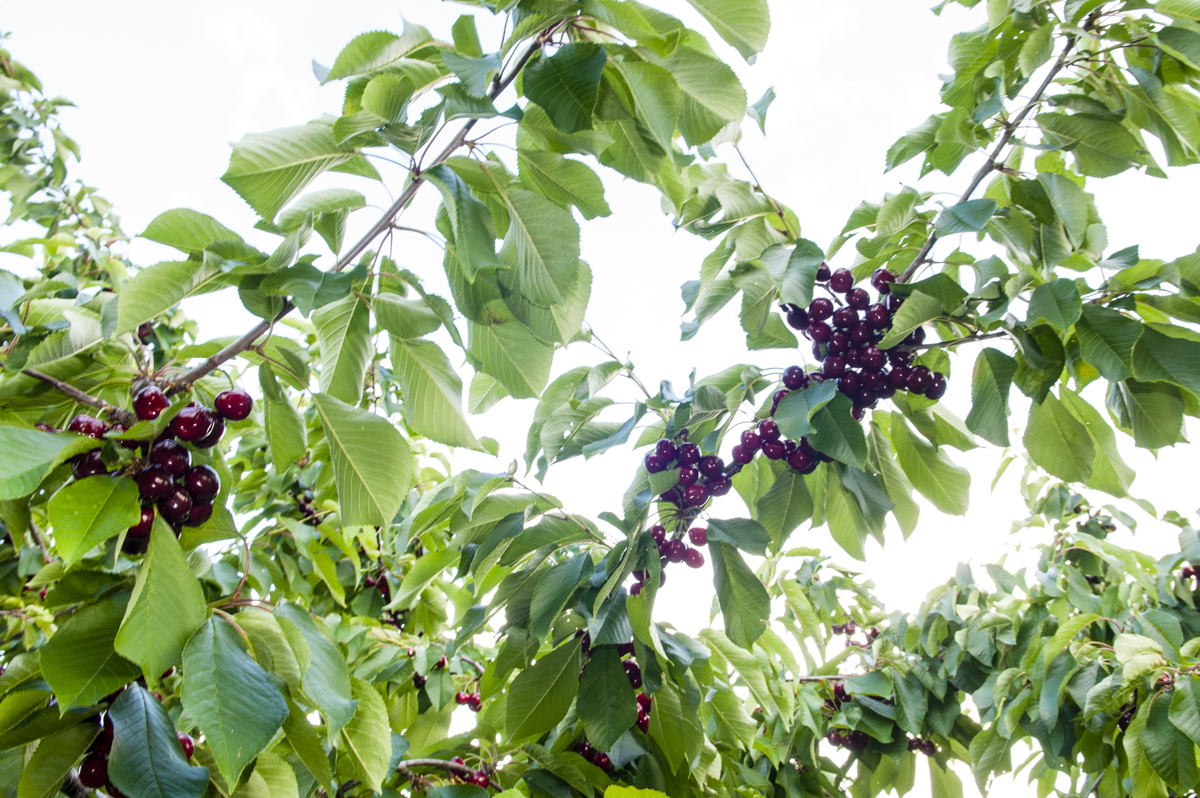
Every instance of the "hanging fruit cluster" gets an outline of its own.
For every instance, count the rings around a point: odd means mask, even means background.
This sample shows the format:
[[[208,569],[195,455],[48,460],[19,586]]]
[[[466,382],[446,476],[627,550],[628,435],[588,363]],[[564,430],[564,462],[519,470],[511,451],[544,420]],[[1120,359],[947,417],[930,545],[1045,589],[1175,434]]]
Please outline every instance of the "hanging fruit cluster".
[[[721,458],[714,455],[704,456],[698,444],[684,442],[678,445],[672,439],[662,438],[656,443],[655,450],[645,456],[644,463],[648,473],[659,473],[675,466],[679,468],[678,484],[658,498],[679,507],[698,508],[706,504],[710,498],[727,494],[732,486],[730,476],[737,470],[729,470]],[[686,441],[687,433],[685,429],[677,436]]]
[[[633,690],[641,690],[643,683],[640,667],[634,658],[624,659],[635,654],[634,642],[616,644],[617,653],[622,659],[621,665]],[[573,750],[591,763],[607,773],[615,768],[608,753],[598,750],[585,739],[575,745]],[[649,733],[649,721],[652,703],[652,696],[643,691],[636,694],[637,714],[636,726],[644,734]],[[592,652],[590,634],[583,632],[582,651],[585,658],[590,658]],[[581,669],[580,674],[581,678],[585,669]]]

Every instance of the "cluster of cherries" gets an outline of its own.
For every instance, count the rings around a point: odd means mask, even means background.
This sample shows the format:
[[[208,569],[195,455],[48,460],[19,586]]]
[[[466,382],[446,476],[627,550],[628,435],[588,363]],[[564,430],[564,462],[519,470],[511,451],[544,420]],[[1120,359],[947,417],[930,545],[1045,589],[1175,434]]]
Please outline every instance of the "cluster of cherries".
[[[463,779],[466,783],[474,785],[486,790],[490,787],[491,781],[489,774],[485,770],[479,769],[467,774]],[[463,767],[465,767],[465,762],[461,757],[455,756],[448,760],[453,764]]]
[[[586,741],[582,741],[573,748],[576,752],[605,772],[610,772],[615,768],[608,754],[597,750]],[[652,701],[652,696],[643,691],[636,694],[637,714],[636,726],[644,734],[648,733]],[[622,667],[633,690],[639,690],[644,686],[640,667],[634,659],[622,659]],[[616,644],[617,652],[620,657],[630,657],[635,653],[634,642]],[[583,654],[590,657],[590,634],[583,633]],[[582,678],[583,668],[579,674]]]
[[[713,455],[704,456],[698,444],[684,442],[679,445],[669,438],[662,438],[656,444],[654,451],[646,455],[644,461],[647,472],[652,474],[668,470],[675,464],[679,469],[678,484],[659,496],[660,500],[681,507],[701,507],[712,497],[726,495],[732,487],[730,476],[737,470],[728,468],[720,457]],[[679,434],[686,441],[686,430]]]
[[[919,737],[915,738],[909,738],[907,742],[907,750],[911,752],[918,751],[928,756],[934,756],[938,750],[935,744],[929,740],[924,740]]]
[[[890,294],[896,275],[886,269],[877,269],[870,279],[879,296],[873,304],[866,289],[854,286],[854,275],[843,267],[831,272],[827,264],[821,264],[816,275],[817,282],[826,285],[833,297],[816,297],[805,310],[792,305],[783,306],[788,324],[813,342],[813,354],[821,363],[821,370],[806,374],[796,366],[790,380],[785,372],[785,388],[796,390],[815,382],[837,380],[838,389],[853,400],[857,418],[861,419],[864,410],[902,390],[937,400],[944,395],[947,385],[946,376],[921,365],[914,365],[911,351],[895,348],[885,351],[876,347],[892,326],[893,316],[905,300]],[[919,347],[925,340],[925,330],[919,326],[905,338],[901,345]],[[776,394],[775,405],[783,397]]]
[[[472,711],[478,713],[482,707],[482,701],[480,692],[472,692],[458,691],[455,695],[456,704],[462,706],[466,706]]]
[[[691,545],[684,541],[681,529],[675,537],[669,538],[664,525],[654,525],[650,531],[650,536],[657,549],[660,559],[659,587],[665,583],[665,570],[668,564],[684,562],[691,568],[701,568],[706,561],[700,547],[707,544],[707,530],[703,527],[693,527],[686,533]],[[638,595],[642,591],[647,574],[644,568],[632,571],[636,583],[630,587],[630,595]]]
[[[110,784],[108,772],[108,759],[114,740],[114,726],[110,715],[105,713],[101,725],[101,732],[92,744],[79,766],[77,775],[81,784],[90,789],[103,789],[113,798],[125,798],[124,794]],[[189,761],[192,757],[195,745],[193,738],[186,733],[177,731],[176,735],[184,755]],[[122,688],[107,698],[110,703],[125,689]],[[161,696],[155,692],[154,696],[161,701]]]

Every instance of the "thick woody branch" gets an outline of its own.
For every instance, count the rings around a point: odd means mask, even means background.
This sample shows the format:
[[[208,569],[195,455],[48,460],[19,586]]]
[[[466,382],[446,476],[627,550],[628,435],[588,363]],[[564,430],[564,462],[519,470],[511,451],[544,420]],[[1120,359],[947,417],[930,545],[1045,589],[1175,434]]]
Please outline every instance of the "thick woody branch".
[[[34,369],[24,369],[23,373],[29,376],[47,383],[57,391],[73,399],[77,402],[99,410],[105,413],[114,421],[128,427],[137,421],[136,417],[130,412],[114,406],[96,397],[90,395],[62,381]]]
[[[1029,101],[1016,116],[1006,124],[996,144],[959,199],[959,203],[966,202],[991,171],[1003,162],[1001,154],[1017,130],[1034,108],[1040,104],[1043,96],[1066,63],[1067,58],[1076,43],[1074,37],[1069,37],[1059,57]],[[937,234],[932,232],[910,265],[899,278],[899,282],[908,282],[915,273],[925,262],[937,239]]]
[[[381,235],[391,227],[393,221],[411,201],[425,181],[418,169],[414,167],[410,182],[392,204],[368,231],[338,260],[332,271],[339,272],[351,264]],[[237,340],[172,381],[171,392],[176,393],[185,390],[224,363],[253,347],[260,338],[270,330],[272,322],[263,321]],[[507,76],[496,78],[488,97],[494,101],[512,83],[528,61],[539,48],[548,30],[529,45]],[[433,160],[427,169],[441,165],[466,143],[468,135],[479,120],[471,118],[459,131],[449,143]],[[279,321],[295,307],[288,301],[274,320]]]

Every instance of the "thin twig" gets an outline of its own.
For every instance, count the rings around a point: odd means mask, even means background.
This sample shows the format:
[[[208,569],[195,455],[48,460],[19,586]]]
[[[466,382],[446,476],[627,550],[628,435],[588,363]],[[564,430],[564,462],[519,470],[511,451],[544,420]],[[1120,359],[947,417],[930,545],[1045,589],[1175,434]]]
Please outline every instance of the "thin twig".
[[[1016,116],[1006,125],[998,141],[985,162],[975,174],[970,183],[959,199],[959,203],[967,201],[989,173],[1001,162],[1000,155],[1018,128],[1033,109],[1040,104],[1042,97],[1058,74],[1066,64],[1066,60],[1075,43],[1074,37],[1069,37],[1061,54],[1029,101]],[[937,234],[932,232],[910,265],[899,278],[898,282],[907,282],[924,263],[937,240]]]
[[[927,349],[947,348],[966,343],[971,343],[979,341],[1001,337],[1008,335],[1008,331],[999,331],[980,335],[975,335],[957,339],[927,344],[898,346],[896,349],[902,351],[911,351]]]
[[[787,234],[793,237],[799,237],[799,232],[792,236],[791,226],[781,205],[775,198],[766,192],[747,160],[735,142],[733,148],[750,175],[759,191],[764,195],[773,206],[784,227]]]
[[[46,545],[32,518],[29,522],[29,528],[31,535],[41,550],[43,558],[45,563],[49,564],[52,560]]]
[[[118,408],[71,385],[34,369],[24,369],[22,373],[51,385],[57,391],[73,399],[77,402],[97,409],[109,415],[111,419],[128,427],[135,423],[137,419],[131,412]]]

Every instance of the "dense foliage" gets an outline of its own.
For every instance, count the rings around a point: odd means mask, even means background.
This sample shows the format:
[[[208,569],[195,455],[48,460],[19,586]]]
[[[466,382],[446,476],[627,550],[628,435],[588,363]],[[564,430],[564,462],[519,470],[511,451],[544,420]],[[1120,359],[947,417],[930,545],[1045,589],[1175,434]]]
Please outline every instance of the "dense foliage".
[[[935,796],[959,796],[968,769],[982,791],[996,774],[1024,768],[1040,795],[1173,796],[1200,784],[1200,613],[1194,607],[1200,535],[1178,515],[1161,519],[1179,527],[1180,553],[1157,561],[1109,541],[1134,475],[1120,453],[1184,443],[1184,417],[1200,415],[1200,252],[1167,262],[1111,248],[1087,182],[1134,169],[1158,177],[1200,159],[1200,7],[1194,0],[963,0],[980,25],[951,40],[941,110],[905,134],[887,153],[887,168],[923,158],[923,185],[861,204],[826,249],[799,236],[799,220],[777,199],[720,162],[747,118],[764,127],[773,93],[750,105],[734,71],[678,19],[632,0],[470,0],[475,12],[505,15],[506,40],[489,52],[466,14],[446,41],[413,24],[351,40],[330,67],[314,66],[320,82],[343,82],[339,115],[244,137],[222,178],[258,215],[274,251],[262,252],[216,219],[192,209],[164,210],[140,235],[180,251],[179,259],[136,268],[121,256],[126,238],[108,201],[69,176],[79,152],[34,74],[0,52],[0,184],[10,204],[5,252],[34,259],[35,277],[0,271],[0,790],[5,796],[762,795],[768,798],[908,792],[924,767]],[[609,215],[595,164],[658,189],[673,225],[718,243],[684,285],[684,340],[738,297],[747,350],[797,349],[797,366],[783,371],[719,363],[680,393],[615,357],[550,378],[557,349],[594,339],[585,321],[593,273],[582,259],[577,219]],[[964,566],[914,614],[887,613],[863,577],[798,544],[797,530],[826,525],[846,554],[920,522],[918,496],[941,513],[966,514],[970,473],[951,454],[980,446],[1013,447],[1012,388],[1029,399],[1018,456],[1027,519],[1044,533],[1035,570],[987,566],[987,581]],[[646,447],[625,495],[594,520],[568,511],[534,485],[554,464],[623,446]],[[390,257],[397,219],[425,183],[441,195],[436,220],[450,298]],[[455,448],[494,451],[483,415],[501,398],[537,400],[523,469],[484,473],[452,468]],[[654,601],[671,566],[711,567],[721,627],[680,635]],[[320,173],[378,180],[372,156],[401,160],[407,169],[395,201],[363,237],[344,241],[358,190],[304,190]],[[689,0],[724,41],[750,62],[768,41],[767,0]],[[198,340],[179,303],[222,290],[263,321],[238,339]],[[515,154],[470,138],[479,119],[515,125]],[[956,414],[941,401],[948,379],[971,380],[971,406]],[[736,491],[745,518],[711,518],[711,498]],[[632,409],[612,398],[616,380],[643,392]],[[961,164],[985,161],[940,203]]]

